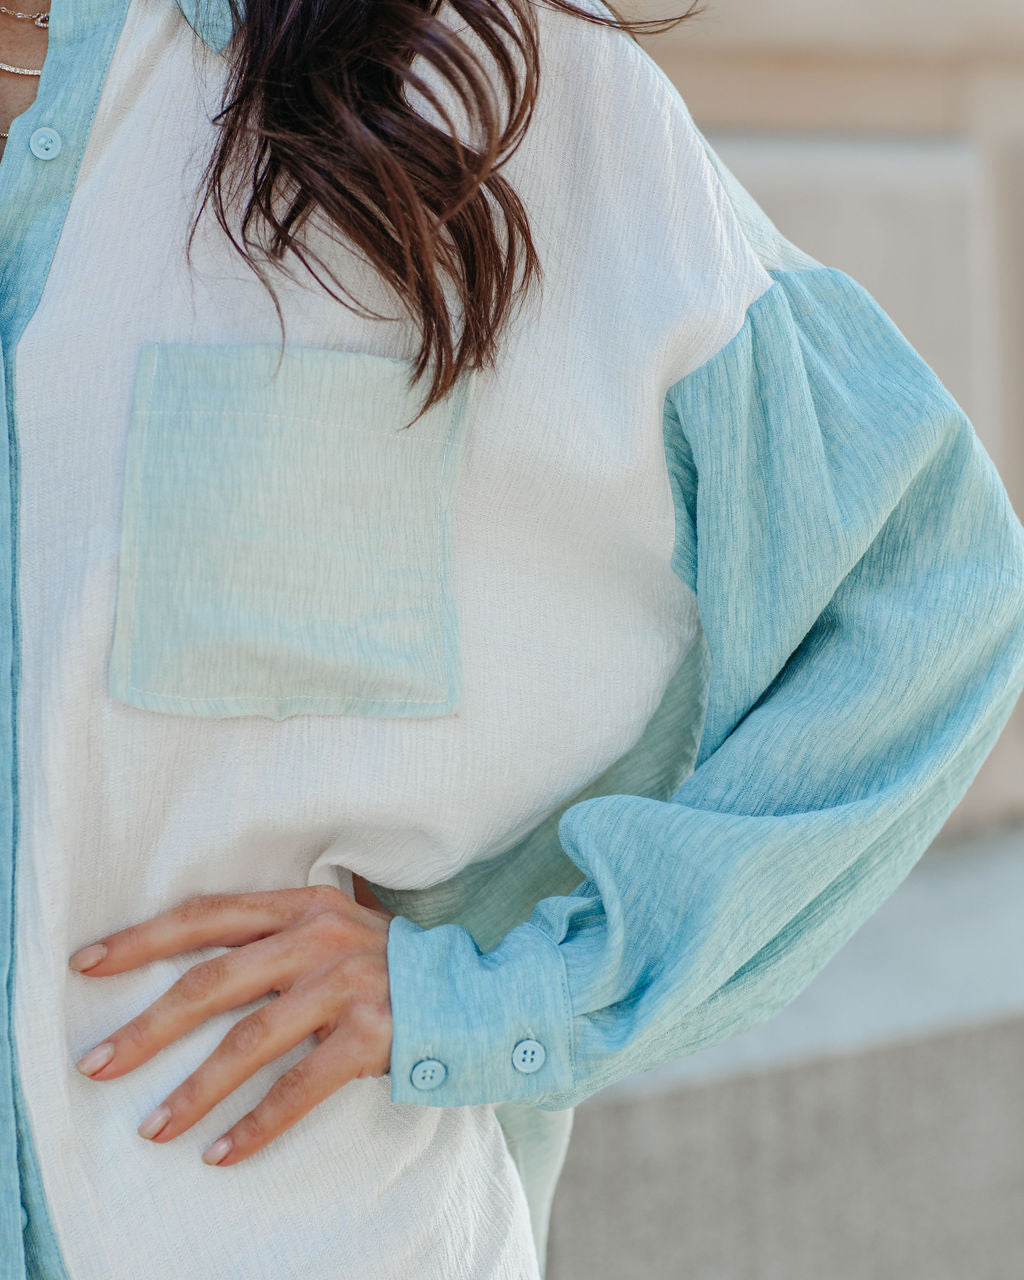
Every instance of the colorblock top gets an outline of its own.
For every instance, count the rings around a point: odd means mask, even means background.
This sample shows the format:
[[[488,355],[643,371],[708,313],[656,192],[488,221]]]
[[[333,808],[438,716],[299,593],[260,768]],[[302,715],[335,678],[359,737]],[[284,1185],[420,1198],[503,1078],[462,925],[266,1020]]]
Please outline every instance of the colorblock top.
[[[545,275],[505,334],[496,368],[474,372],[408,431],[426,388],[406,385],[419,337],[369,266],[314,224],[308,232],[370,317],[342,307],[300,272],[275,279],[288,337],[282,352],[273,301],[207,216],[186,261],[184,245],[227,71],[227,0],[55,0],[37,101],[14,122],[0,166],[0,334],[9,448],[0,459],[0,745],[0,893],[9,916],[0,1040],[0,1255],[14,1280],[180,1279],[530,1280],[543,1273],[547,1219],[574,1105],[603,1087],[760,1023],[789,1002],[907,875],[972,781],[1024,688],[1024,531],[971,421],[861,285],[787,242],[714,154],[663,72],[629,36],[538,5],[543,77],[534,122],[504,170],[528,212]],[[350,892],[357,872],[396,915],[387,943],[395,1030],[390,1074],[347,1084],[257,1155],[225,1171],[203,1165],[198,1154],[313,1045],[313,1037],[260,1070],[174,1143],[151,1145],[135,1135],[137,1122],[208,1055],[244,1010],[214,1016],[131,1073],[102,1085],[79,1076],[73,1062],[207,953],[188,953],[97,982],[67,969],[72,950],[192,895],[333,883]]]

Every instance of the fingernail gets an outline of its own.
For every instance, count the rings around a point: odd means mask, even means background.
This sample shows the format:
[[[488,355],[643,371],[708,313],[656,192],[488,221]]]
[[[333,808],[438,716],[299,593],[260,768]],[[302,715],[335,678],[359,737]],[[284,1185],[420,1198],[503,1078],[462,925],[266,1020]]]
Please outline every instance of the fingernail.
[[[147,1139],[153,1138],[165,1127],[171,1116],[170,1108],[162,1103],[139,1124],[137,1132],[140,1136]]]
[[[221,1137],[216,1141],[203,1153],[202,1158],[205,1163],[212,1165],[216,1165],[228,1154],[231,1149],[232,1144],[230,1139],[226,1137]]]
[[[81,972],[94,966],[102,960],[107,954],[107,948],[105,944],[97,943],[88,946],[74,953],[69,959],[69,964],[72,969]]]
[[[95,1047],[75,1064],[77,1069],[86,1076],[90,1076],[110,1062],[115,1053],[115,1045],[111,1042],[106,1042]]]

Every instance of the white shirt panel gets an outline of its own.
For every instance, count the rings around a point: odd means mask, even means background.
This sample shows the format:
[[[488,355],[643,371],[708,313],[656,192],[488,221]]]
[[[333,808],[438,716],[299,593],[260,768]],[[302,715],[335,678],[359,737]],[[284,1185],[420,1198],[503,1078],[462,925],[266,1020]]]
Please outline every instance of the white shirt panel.
[[[547,73],[531,132],[505,172],[526,203],[545,272],[544,288],[505,335],[498,369],[472,375],[456,501],[453,573],[465,691],[457,714],[437,717],[330,715],[192,717],[149,711],[112,700],[106,687],[118,576],[126,435],[138,356],[143,343],[275,343],[279,336],[272,300],[208,217],[185,269],[184,243],[225,71],[168,0],[132,0],[41,304],[17,348],[22,662],[18,727],[20,832],[15,1023],[19,1062],[47,1197],[71,1280],[350,1276],[366,1280],[530,1280],[536,1273],[525,1198],[491,1107],[421,1108],[390,1104],[388,1078],[353,1081],[257,1155],[228,1170],[205,1167],[199,1153],[314,1044],[312,1037],[260,1071],[185,1134],[163,1147],[138,1138],[135,1125],[211,1052],[245,1009],[213,1017],[124,1078],[100,1084],[78,1076],[72,1062],[164,991],[200,954],[183,955],[100,981],[69,972],[70,951],[195,893],[272,889],[330,880],[351,891],[350,871],[398,888],[426,887],[510,846],[633,745],[698,631],[695,602],[670,569],[675,522],[660,430],[666,387],[723,346],[769,281],[722,210],[714,208],[706,159],[695,136],[671,138],[659,82],[619,34],[539,11]],[[418,342],[406,324],[361,318],[307,283],[275,278],[291,345],[412,358]],[[397,317],[397,307],[366,266],[336,250],[332,260],[358,300]],[[663,264],[644,237],[665,237],[665,164],[678,173],[678,236],[665,240]],[[652,222],[637,221],[636,182],[651,175]],[[594,91],[582,95],[575,69],[588,58]],[[629,286],[632,261],[651,274]]]

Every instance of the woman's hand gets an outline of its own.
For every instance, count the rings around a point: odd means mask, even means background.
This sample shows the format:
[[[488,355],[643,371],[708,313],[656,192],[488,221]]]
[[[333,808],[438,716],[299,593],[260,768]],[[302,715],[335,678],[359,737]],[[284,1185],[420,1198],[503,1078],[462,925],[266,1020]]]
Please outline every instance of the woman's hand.
[[[202,1154],[207,1164],[235,1164],[256,1152],[351,1079],[387,1074],[391,1063],[392,1025],[387,957],[388,931],[393,918],[356,876],[357,901],[336,887],[324,885],[282,890],[193,897],[153,917],[104,937],[70,957],[70,966],[92,978],[119,973],[174,954],[206,946],[238,947],[235,951],[193,965],[164,994],[75,1064],[93,1080],[110,1080],[126,1074],[211,1015],[275,992],[280,995],[239,1020],[216,1048],[139,1126],[139,1135],[163,1142],[179,1136],[261,1067],[314,1033],[321,1043],[279,1078],[264,1098]]]

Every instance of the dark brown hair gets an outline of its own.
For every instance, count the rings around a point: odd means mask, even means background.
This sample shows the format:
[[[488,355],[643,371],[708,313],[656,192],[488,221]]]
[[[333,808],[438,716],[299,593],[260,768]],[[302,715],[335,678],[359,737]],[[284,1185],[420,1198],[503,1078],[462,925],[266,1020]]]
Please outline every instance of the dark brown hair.
[[[301,230],[312,216],[360,250],[394,290],[423,335],[410,384],[419,380],[433,354],[435,374],[421,413],[446,395],[464,370],[494,362],[499,332],[535,277],[543,276],[524,205],[498,169],[519,146],[534,110],[539,72],[537,25],[531,0],[449,0],[450,5],[486,49],[508,96],[508,118],[503,123],[494,112],[493,81],[469,46],[436,15],[442,0],[250,0],[229,0],[235,25],[228,82],[216,121],[221,133],[207,165],[189,247],[204,208],[211,203],[221,228],[271,292],[284,337],[284,319],[267,267],[282,264],[289,251],[326,291],[345,306],[345,290],[322,257],[302,241]],[[411,63],[419,54],[455,91],[474,132],[481,129],[484,143],[477,151],[418,115],[402,95],[410,87],[449,119]],[[587,21],[620,28],[634,40],[637,32],[658,34],[703,11],[696,1],[679,17],[633,21],[590,13],[565,0],[548,0],[556,8]],[[441,281],[442,271],[452,278],[464,320],[458,346]],[[237,198],[242,202],[240,221],[234,227],[228,212]],[[506,222],[506,234],[498,236],[492,203]],[[524,82],[521,88],[513,48],[523,57]]]

